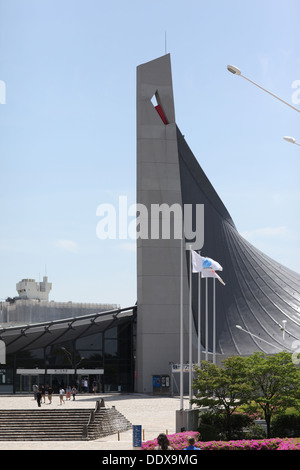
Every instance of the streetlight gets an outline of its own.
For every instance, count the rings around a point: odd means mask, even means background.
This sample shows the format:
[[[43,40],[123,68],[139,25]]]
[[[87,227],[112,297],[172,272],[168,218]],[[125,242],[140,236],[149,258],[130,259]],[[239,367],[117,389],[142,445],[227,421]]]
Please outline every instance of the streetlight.
[[[267,341],[254,334],[249,331],[244,329],[239,325],[235,325],[236,327],[237,328],[253,337],[268,344],[269,345],[278,349],[281,351],[282,351],[282,348],[278,347],[278,346]]]
[[[299,144],[294,137],[286,136],[284,136],[283,139],[286,140],[286,141],[297,145],[300,146],[300,142]]]
[[[297,108],[286,102],[280,98],[264,88],[251,80],[243,75],[241,73],[240,69],[237,67],[233,65],[227,65],[227,70],[235,75],[238,75],[244,78],[256,86],[269,94],[285,104],[298,112],[300,112],[300,109]]]
[[[284,342],[285,336],[286,326],[287,320],[282,320],[282,325],[280,325],[280,328],[282,332],[282,337]]]

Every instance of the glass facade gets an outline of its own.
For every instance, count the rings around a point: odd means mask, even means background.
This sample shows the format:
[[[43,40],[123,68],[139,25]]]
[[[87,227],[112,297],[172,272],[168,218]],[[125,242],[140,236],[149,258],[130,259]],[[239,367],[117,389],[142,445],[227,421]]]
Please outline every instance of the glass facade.
[[[81,336],[71,341],[58,341],[43,348],[24,350],[20,350],[16,353],[7,355],[7,364],[2,369],[0,389],[4,390],[4,385],[11,388],[14,393],[25,392],[31,392],[33,384],[51,386],[57,392],[61,384],[65,387],[75,385],[79,392],[92,392],[96,390],[101,393],[117,391],[128,392],[134,392],[134,365],[135,323],[132,316],[125,321],[115,323],[112,327],[89,335]]]

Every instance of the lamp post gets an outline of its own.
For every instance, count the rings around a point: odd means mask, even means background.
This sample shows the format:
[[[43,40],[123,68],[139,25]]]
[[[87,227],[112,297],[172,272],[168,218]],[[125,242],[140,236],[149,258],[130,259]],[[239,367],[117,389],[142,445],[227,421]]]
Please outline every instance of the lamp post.
[[[183,410],[183,242],[183,233],[181,237],[180,254],[180,308],[180,410]]]
[[[284,342],[285,336],[286,326],[287,320],[282,320],[282,325],[280,325],[280,328],[282,332],[282,337]]]
[[[278,346],[267,341],[254,334],[249,331],[244,329],[239,325],[235,325],[236,327],[237,328],[244,332],[248,334],[252,337],[257,338],[257,339],[266,343],[269,345],[278,349],[281,351],[282,351],[282,348],[278,347]]]
[[[283,139],[290,143],[296,144],[296,145],[300,146],[300,142],[299,144],[294,137],[286,136],[284,136]]]
[[[227,70],[233,74],[236,75],[243,77],[245,79],[256,86],[269,94],[285,104],[293,109],[298,112],[300,112],[300,109],[297,108],[288,103],[269,91],[264,88],[251,80],[242,74],[239,68],[233,65],[227,65]]]
[[[191,402],[192,398],[192,378],[193,370],[192,349],[192,247],[190,244],[189,249],[189,280],[190,284],[189,293],[189,409],[193,408]]]

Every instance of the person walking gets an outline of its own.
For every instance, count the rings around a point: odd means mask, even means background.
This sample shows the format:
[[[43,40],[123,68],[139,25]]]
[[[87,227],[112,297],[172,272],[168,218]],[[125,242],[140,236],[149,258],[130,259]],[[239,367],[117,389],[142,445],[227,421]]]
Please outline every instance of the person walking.
[[[66,400],[70,400],[71,398],[71,387],[69,384],[66,388]]]
[[[77,390],[75,386],[73,386],[72,389],[71,394],[72,392],[73,400],[74,401],[76,396]]]
[[[65,391],[63,387],[60,387],[59,391],[60,401],[60,405],[64,404],[65,403],[64,398]]]
[[[34,383],[32,389],[33,389],[34,399],[35,400],[37,399],[37,395],[38,385]]]
[[[42,399],[43,403],[45,403],[45,399],[46,393],[45,387],[43,384],[41,387],[41,391]]]
[[[37,400],[38,407],[41,407],[41,403],[42,395],[41,391],[38,389],[37,390],[37,396],[36,400]]]
[[[49,386],[48,389],[48,399],[50,405],[52,402],[52,398],[53,390],[51,386]]]

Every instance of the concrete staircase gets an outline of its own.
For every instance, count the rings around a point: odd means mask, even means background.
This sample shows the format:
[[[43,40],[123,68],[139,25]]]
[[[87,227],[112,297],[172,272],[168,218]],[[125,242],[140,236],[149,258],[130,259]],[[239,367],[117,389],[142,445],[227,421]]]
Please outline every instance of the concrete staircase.
[[[127,419],[113,407],[109,409],[102,406],[97,402],[94,410],[88,409],[57,409],[59,410],[47,409],[13,410],[0,410],[0,441],[14,440],[12,441],[23,440],[42,441],[40,440],[55,441],[80,440],[96,439],[105,436],[114,434],[120,431],[124,431],[131,428],[131,425]]]
[[[95,439],[106,436],[116,434],[118,431],[121,432],[132,429],[132,424],[118,411],[114,407],[110,408],[106,408],[100,407],[99,410],[95,411],[94,416],[90,421],[87,427],[87,439]]]

